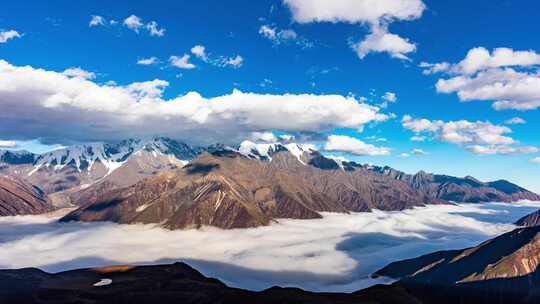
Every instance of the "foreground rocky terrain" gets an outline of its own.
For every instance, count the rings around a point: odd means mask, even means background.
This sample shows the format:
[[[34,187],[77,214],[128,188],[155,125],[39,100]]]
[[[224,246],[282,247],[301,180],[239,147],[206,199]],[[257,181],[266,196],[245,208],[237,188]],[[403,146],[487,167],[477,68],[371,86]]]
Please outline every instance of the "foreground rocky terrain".
[[[366,303],[419,303],[416,299],[400,288],[382,286],[351,294],[329,293],[314,293],[295,288],[285,288],[275,287],[259,292],[231,288],[216,279],[205,277],[194,269],[184,263],[177,263],[170,265],[146,266],[117,266],[101,268],[75,270],[54,274],[50,274],[34,268],[14,270],[0,270],[0,303],[127,303],[196,303],[200,304],[221,303]]]
[[[409,291],[422,297],[423,301],[434,302],[442,298],[449,302],[462,303],[540,303],[540,272],[538,268],[540,261],[540,225],[535,227],[519,228],[487,241],[475,247],[459,250],[442,251],[429,254],[416,258],[392,263],[376,272],[375,276],[386,276],[401,280],[395,285],[406,286]]]

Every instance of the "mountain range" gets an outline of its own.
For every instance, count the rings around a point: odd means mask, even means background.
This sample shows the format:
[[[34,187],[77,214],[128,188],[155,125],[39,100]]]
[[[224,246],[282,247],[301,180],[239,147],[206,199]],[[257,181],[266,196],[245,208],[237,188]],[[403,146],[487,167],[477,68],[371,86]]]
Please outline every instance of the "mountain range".
[[[75,206],[80,207],[61,220],[105,220],[123,223],[159,223],[171,229],[199,227],[209,225],[227,229],[267,225],[280,218],[308,219],[321,217],[321,212],[362,212],[374,209],[387,210],[399,210],[429,204],[445,204],[455,202],[486,202],[491,201],[510,202],[523,199],[540,200],[540,196],[505,180],[482,182],[469,176],[463,178],[419,172],[412,175],[387,167],[372,166],[325,156],[312,145],[291,143],[257,143],[245,141],[236,146],[214,145],[207,147],[193,147],[173,139],[159,137],[147,141],[130,139],[115,144],[97,143],[71,146],[38,155],[23,151],[0,151],[0,173],[21,180],[42,192],[44,200],[54,207]]]

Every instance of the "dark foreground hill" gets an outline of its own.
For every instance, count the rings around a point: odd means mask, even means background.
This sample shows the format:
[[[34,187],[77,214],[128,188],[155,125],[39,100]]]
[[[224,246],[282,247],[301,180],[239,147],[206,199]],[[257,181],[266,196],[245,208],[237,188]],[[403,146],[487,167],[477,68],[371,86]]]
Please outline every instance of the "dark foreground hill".
[[[400,279],[397,285],[404,286],[413,294],[420,295],[423,301],[434,302],[442,298],[451,303],[540,303],[540,272],[538,268],[540,261],[540,225],[535,227],[519,228],[487,241],[477,246],[461,250],[440,251],[411,259],[392,263],[378,271],[375,275],[385,276]]]

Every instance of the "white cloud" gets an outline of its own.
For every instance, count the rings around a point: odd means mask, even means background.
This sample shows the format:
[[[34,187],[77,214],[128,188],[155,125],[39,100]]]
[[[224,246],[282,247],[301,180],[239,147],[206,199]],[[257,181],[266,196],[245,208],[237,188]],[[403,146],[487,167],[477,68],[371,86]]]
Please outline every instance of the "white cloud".
[[[422,133],[430,135],[436,139],[445,142],[462,145],[463,144],[468,144],[467,150],[476,154],[515,154],[534,153],[537,149],[536,147],[522,146],[511,146],[520,143],[507,135],[513,131],[506,126],[494,125],[487,121],[480,121],[472,122],[464,120],[445,122],[441,120],[415,119],[408,115],[405,115],[402,120],[403,127],[412,131],[418,134]]]
[[[206,227],[200,230],[171,231],[150,225],[121,225],[109,223],[57,223],[56,218],[47,215],[7,217],[0,218],[0,268],[38,267],[50,272],[64,271],[69,269],[124,264],[145,264],[168,263],[184,260],[207,276],[216,277],[231,286],[259,290],[275,286],[294,286],[313,291],[336,291],[351,292],[382,282],[368,278],[370,274],[391,262],[414,257],[434,251],[469,247],[516,228],[510,223],[539,207],[517,203],[503,205],[497,204],[436,205],[398,212],[386,212],[375,210],[371,212],[347,214],[325,213],[323,219],[305,220],[280,220],[268,227],[245,229],[223,230]]]
[[[418,148],[415,148],[411,150],[411,153],[415,155],[420,156],[421,156],[429,154],[427,152],[423,150]]]
[[[174,66],[183,69],[192,69],[196,67],[195,65],[189,62],[190,56],[191,55],[185,54],[181,57],[178,56],[174,56],[174,55],[169,58],[169,62]]]
[[[62,73],[26,66],[20,68],[0,59],[0,119],[0,133],[14,140],[40,138],[50,142],[112,140],[120,140],[129,137],[146,137],[160,135],[191,141],[203,140],[208,142],[244,139],[252,132],[271,130],[287,132],[321,132],[339,128],[351,128],[359,130],[367,123],[387,120],[388,116],[380,113],[379,108],[360,102],[352,96],[301,94],[285,94],[281,95],[246,93],[235,90],[230,94],[208,98],[203,97],[196,92],[190,92],[172,99],[163,99],[162,93],[169,83],[160,79],[120,86],[113,83],[102,85],[81,77],[68,77]]]
[[[384,101],[390,102],[392,103],[397,101],[397,97],[395,93],[390,92],[386,92],[382,97]]]
[[[63,75],[70,77],[74,77],[84,79],[95,79],[96,77],[95,73],[87,71],[79,67],[73,67],[65,70],[64,69]]]
[[[101,26],[105,25],[105,20],[102,16],[96,15],[92,15],[89,23],[89,27]]]
[[[366,36],[364,40],[352,44],[352,46],[361,60],[371,52],[387,52],[391,57],[403,60],[409,60],[406,54],[416,51],[416,45],[408,40],[388,31],[388,26],[391,22],[398,21],[405,21],[414,20],[420,18],[426,7],[422,0],[335,0],[331,1],[321,0],[284,0],[284,2],[290,9],[293,15],[293,19],[299,23],[322,22],[330,22],[335,23],[339,22],[367,24],[372,32]]]
[[[450,64],[447,62],[436,63],[420,62],[419,67],[423,68],[423,74],[425,75],[429,75],[447,71],[450,69]]]
[[[357,55],[361,59],[365,58],[369,53],[379,53],[384,52],[388,53],[391,57],[403,60],[410,60],[410,58],[405,55],[416,51],[416,45],[405,38],[403,38],[395,34],[389,33],[386,27],[374,26],[371,33],[365,37],[365,39],[354,44],[352,44],[352,48],[356,51]]]
[[[422,142],[426,140],[426,137],[424,136],[420,136],[417,135],[413,136],[409,139],[412,141],[418,142]]]
[[[270,143],[274,143],[279,141],[278,137],[277,137],[271,132],[268,131],[264,132],[252,132],[250,137],[251,139],[252,140],[256,142],[261,142],[259,141]]]
[[[298,45],[304,48],[309,48],[313,47],[313,43],[305,38],[298,35],[294,30],[290,29],[280,29],[276,27],[269,25],[262,25],[259,29],[259,34],[271,41],[274,46],[276,46],[289,43],[293,43]]]
[[[390,155],[390,149],[385,147],[377,147],[373,145],[364,142],[356,138],[340,135],[331,135],[327,137],[327,141],[324,146],[324,150],[329,151],[334,151],[345,152],[350,153],[356,155],[366,155],[373,156]]]
[[[322,22],[330,22],[335,23],[339,22],[356,23],[367,23],[372,24],[379,23],[383,20],[413,20],[419,18],[422,14],[426,7],[421,0],[335,0],[331,1],[323,0],[284,0],[284,2],[290,9],[293,15],[293,19],[299,23]]]
[[[199,45],[195,45],[195,46],[191,48],[191,52],[198,58],[204,61],[208,61],[208,57],[206,53],[206,49],[205,46]]]
[[[158,28],[158,25],[156,21],[150,21],[150,22],[146,24],[146,28],[151,36],[154,36],[161,37],[165,35],[166,28]]]
[[[540,55],[533,51],[515,51],[509,48],[495,48],[491,54],[486,48],[480,47],[469,50],[469,51],[464,59],[456,65],[452,66],[451,69],[454,73],[463,74],[473,74],[479,71],[495,68],[518,66],[525,67],[540,64]]]
[[[489,122],[484,122],[480,121],[472,122],[465,120],[453,121],[445,122],[440,120],[432,121],[425,119],[413,119],[410,115],[405,115],[402,120],[402,124],[405,128],[413,131],[417,133],[428,133],[433,135],[439,140],[457,144],[466,143],[491,144],[513,144],[517,142],[510,137],[503,135],[511,133],[511,129],[505,126],[494,125]]]
[[[410,155],[409,153],[402,153],[398,155],[403,158],[407,158],[411,156]]]
[[[3,43],[5,43],[11,39],[16,38],[20,38],[22,35],[16,31],[14,30],[9,30],[7,31],[0,31],[0,44]]]
[[[512,125],[517,124],[525,124],[526,122],[525,120],[519,117],[513,117],[513,118],[506,120],[505,123],[506,124]]]
[[[540,107],[540,72],[537,68],[540,63],[540,55],[533,51],[517,51],[507,48],[497,48],[490,53],[487,49],[481,47],[470,50],[464,59],[456,64],[450,64],[446,62],[434,64],[424,63],[420,65],[424,69],[424,74],[430,74],[440,72],[446,73],[449,77],[439,79],[436,85],[437,91],[443,93],[456,93],[461,101],[482,100],[493,101],[493,107],[497,110],[509,109],[524,110],[531,110]]]
[[[212,55],[206,52],[206,47],[202,45],[196,45],[191,48],[191,53],[203,61],[209,64],[219,67],[225,67],[229,66],[234,68],[238,68],[242,66],[244,60],[242,56],[238,55],[231,57],[219,56],[214,58]]]
[[[137,62],[138,65],[152,65],[157,63],[158,61],[158,59],[157,58],[153,56],[154,57],[144,58],[138,59]]]
[[[535,153],[540,151],[540,149],[531,146],[519,147],[510,146],[504,145],[493,145],[485,146],[477,145],[467,146],[467,150],[473,153],[483,155],[490,155],[501,154],[505,155],[512,154],[526,154]]]
[[[242,66],[244,60],[242,56],[238,55],[235,57],[226,58],[224,64],[230,66],[237,68],[241,66]]]
[[[123,21],[124,26],[125,26],[134,31],[139,34],[139,30],[145,25],[142,23],[142,19],[132,14]]]
[[[146,29],[150,36],[162,37],[165,35],[166,29],[162,27],[160,28],[155,20],[144,24],[141,18],[133,14],[128,17],[124,19],[122,24],[129,29],[132,30],[138,34],[141,29]],[[104,17],[96,15],[92,15],[89,23],[89,27],[102,26],[106,25],[107,21]],[[119,22],[113,19],[112,19],[107,23],[113,26],[117,25]]]
[[[13,148],[17,146],[17,142],[12,140],[0,140],[0,148]]]
[[[531,159],[530,158],[530,162],[540,164],[540,157],[536,157]]]

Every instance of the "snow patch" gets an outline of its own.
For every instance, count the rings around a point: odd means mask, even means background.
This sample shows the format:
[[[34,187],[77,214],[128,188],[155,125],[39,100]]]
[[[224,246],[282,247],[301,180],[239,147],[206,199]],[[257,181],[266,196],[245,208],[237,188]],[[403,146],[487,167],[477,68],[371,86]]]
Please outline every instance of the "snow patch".
[[[103,278],[105,279],[102,279],[98,282],[94,284],[93,285],[93,286],[98,287],[110,285],[112,282],[112,280],[107,278]]]

